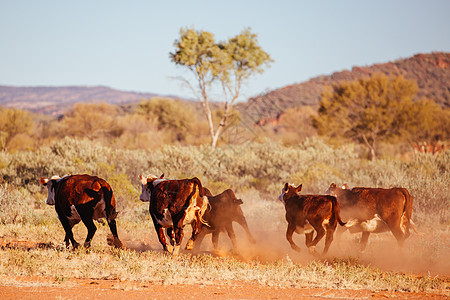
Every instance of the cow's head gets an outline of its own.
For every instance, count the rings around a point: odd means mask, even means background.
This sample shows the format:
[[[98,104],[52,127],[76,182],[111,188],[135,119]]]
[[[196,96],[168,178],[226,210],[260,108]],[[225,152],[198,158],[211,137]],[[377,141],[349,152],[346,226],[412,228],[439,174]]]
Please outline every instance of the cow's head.
[[[278,198],[285,206],[286,204],[286,199],[287,199],[295,195],[299,195],[300,192],[302,188],[302,184],[301,184],[297,187],[294,186],[294,185],[287,183],[284,186],[280,195]]]
[[[42,185],[46,186],[48,191],[48,196],[46,202],[47,205],[55,205],[55,199],[56,187],[58,183],[61,179],[59,176],[55,175],[50,179],[43,177],[41,177],[39,181]]]
[[[164,173],[158,178],[157,176],[150,174],[146,177],[143,177],[141,173],[140,176],[142,191],[140,196],[140,200],[144,202],[149,202],[151,197],[151,191],[152,187],[156,186],[158,183],[167,179],[164,179]]]
[[[346,183],[341,186],[343,187],[339,187],[334,183],[332,183],[325,193],[329,195],[335,196],[336,197],[341,194],[342,190],[349,190],[349,188],[347,184]]]

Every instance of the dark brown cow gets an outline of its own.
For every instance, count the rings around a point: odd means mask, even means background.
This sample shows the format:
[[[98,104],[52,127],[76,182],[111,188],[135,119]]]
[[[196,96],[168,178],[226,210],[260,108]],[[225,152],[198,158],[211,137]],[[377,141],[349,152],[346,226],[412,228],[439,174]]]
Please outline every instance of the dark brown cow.
[[[206,234],[212,233],[212,241],[214,249],[217,251],[220,232],[226,231],[232,243],[234,249],[237,249],[236,236],[231,223],[236,222],[242,226],[246,233],[248,239],[251,243],[255,243],[255,240],[249,230],[246,219],[240,206],[244,202],[240,199],[237,199],[234,193],[230,188],[220,194],[213,196],[207,188],[203,188],[207,196],[210,204],[210,208],[205,213],[203,217],[209,226],[204,225],[196,241],[196,246],[200,246],[203,239]]]
[[[370,233],[378,233],[387,231],[391,231],[394,236],[397,240],[400,247],[403,246],[405,239],[409,237],[410,231],[413,200],[408,191],[404,188],[393,188],[389,189],[356,187],[350,190],[347,185],[343,185],[341,188],[332,183],[326,193],[336,196],[342,208],[342,213],[343,217],[349,219],[345,227],[352,233],[362,232],[362,236],[360,244],[362,252],[365,250]]]
[[[186,247],[187,251],[193,248],[194,242],[201,229],[202,225],[206,223],[203,216],[208,206],[208,200],[204,193],[200,180],[197,178],[177,180],[162,179],[163,175],[159,178],[153,175],[148,175],[146,179],[140,174],[142,185],[142,192],[139,199],[144,202],[150,202],[149,207],[149,211],[155,227],[160,242],[165,250],[173,253],[173,255],[178,255],[180,246],[184,235],[183,229],[186,224],[191,224],[192,228],[192,236]],[[175,246],[173,250],[166,242],[164,228],[166,228],[171,241]]]
[[[293,249],[300,252],[300,248],[295,244],[292,238],[294,232],[300,233],[305,233],[306,241],[306,245],[312,254],[316,254],[315,247],[326,233],[325,245],[322,256],[326,254],[333,239],[334,232],[338,222],[342,227],[346,224],[340,219],[340,207],[336,197],[328,195],[299,195],[303,185],[295,186],[286,183],[278,199],[285,205],[286,213],[286,218],[288,225],[286,237]],[[318,233],[313,241],[314,229]]]
[[[113,243],[115,247],[122,248],[122,244],[118,237],[115,219],[117,215],[115,199],[113,192],[109,184],[104,180],[98,177],[85,174],[81,175],[70,175],[60,178],[56,176],[49,179],[43,177],[39,180],[42,185],[47,186],[48,192],[47,205],[54,205],[60,221],[66,233],[65,238],[66,247],[69,247],[69,240],[74,248],[80,247],[73,237],[72,227],[76,224],[82,221],[88,229],[88,233],[83,246],[89,247],[92,239],[96,231],[96,227],[93,221],[102,218],[106,218],[114,239]]]

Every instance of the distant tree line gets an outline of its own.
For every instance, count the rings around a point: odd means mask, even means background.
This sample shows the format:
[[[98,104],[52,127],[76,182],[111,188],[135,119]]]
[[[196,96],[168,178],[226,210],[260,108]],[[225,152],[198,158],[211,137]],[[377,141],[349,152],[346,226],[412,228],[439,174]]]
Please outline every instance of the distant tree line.
[[[450,138],[450,110],[439,106],[431,99],[412,100],[417,92],[417,85],[400,76],[389,77],[385,75],[377,74],[367,78],[334,85],[322,93],[322,100],[318,109],[306,106],[286,110],[269,129],[255,124],[245,124],[239,112],[235,110],[228,111],[227,122],[217,146],[251,140],[259,143],[268,140],[277,141],[285,145],[296,145],[313,136],[320,135],[331,143],[340,144],[353,143],[367,148],[370,158],[375,159],[380,152],[380,145],[408,145],[448,143]],[[103,103],[77,103],[60,118],[34,114],[20,109],[0,107],[0,150],[12,152],[19,150],[32,150],[46,144],[50,144],[67,136],[98,141],[104,145],[120,149],[140,149],[155,150],[166,144],[175,145],[209,145],[211,140],[209,122],[203,114],[197,112],[199,108],[198,104],[165,98],[157,97],[143,100],[136,106],[129,108]],[[212,110],[211,116],[215,123],[223,119],[223,110],[219,108]],[[237,128],[246,128],[238,133]]]

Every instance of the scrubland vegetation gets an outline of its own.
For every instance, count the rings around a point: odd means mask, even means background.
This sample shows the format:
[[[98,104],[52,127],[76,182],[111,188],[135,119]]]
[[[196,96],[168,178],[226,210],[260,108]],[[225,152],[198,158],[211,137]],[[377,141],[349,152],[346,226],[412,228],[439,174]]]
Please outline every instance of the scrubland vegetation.
[[[421,251],[436,254],[434,264],[448,253],[448,218],[450,170],[450,151],[435,156],[426,154],[417,155],[406,161],[385,158],[372,161],[359,158],[351,144],[341,147],[331,146],[316,137],[294,146],[283,146],[276,142],[248,143],[212,149],[208,146],[181,146],[169,145],[153,150],[136,150],[114,149],[86,139],[66,138],[33,151],[0,152],[0,174],[2,181],[0,188],[0,238],[35,242],[31,247],[3,247],[0,262],[0,274],[53,276],[58,283],[69,277],[126,279],[170,284],[203,282],[208,283],[225,282],[234,280],[278,286],[400,290],[405,291],[433,291],[448,294],[448,282],[435,274],[416,276],[382,270],[352,252],[336,252],[326,260],[298,257],[286,246],[271,250],[269,236],[278,231],[276,243],[283,244],[285,227],[284,209],[276,199],[285,182],[302,183],[306,193],[323,193],[331,182],[353,186],[406,187],[414,197],[413,219],[422,233],[434,232],[433,244],[426,238],[423,245],[415,243],[408,253],[416,252],[413,259],[428,260]],[[214,194],[231,187],[244,201],[243,209],[250,226],[260,238],[255,250],[245,250],[240,254],[225,252],[226,256],[211,255],[207,245],[194,255],[184,254],[177,259],[162,253],[148,214],[148,205],[139,201],[140,186],[138,177],[140,173],[166,174],[166,177],[179,178],[197,176]],[[40,176],[88,173],[104,177],[111,185],[117,198],[119,213],[118,222],[119,234],[128,249],[115,250],[106,245],[107,226],[100,224],[91,250],[66,251],[60,246],[63,239],[63,230],[52,207],[45,205],[46,191],[38,182]],[[82,224],[74,227],[77,240],[84,240],[86,231]],[[395,242],[387,247],[396,247]]]
[[[448,295],[450,290],[448,279],[449,261],[450,149],[436,155],[411,152],[408,144],[416,139],[436,143],[449,141],[448,109],[438,107],[431,101],[412,102],[410,92],[406,102],[397,109],[391,109],[392,93],[386,93],[387,98],[379,97],[378,88],[389,90],[390,78],[377,77],[352,85],[334,86],[334,93],[328,95],[318,111],[310,107],[286,110],[276,121],[274,126],[249,124],[249,117],[234,110],[227,111],[227,122],[215,148],[210,146],[207,120],[196,113],[199,108],[195,104],[166,99],[144,100],[135,106],[116,106],[103,103],[77,104],[59,118],[35,115],[21,110],[0,108],[0,275],[26,275],[53,276],[58,283],[69,277],[119,279],[173,284],[181,283],[222,283],[238,281],[279,286],[394,290],[405,291],[432,291]],[[293,253],[284,237],[286,226],[284,208],[277,198],[285,182],[303,185],[303,193],[323,194],[332,183],[385,188],[400,186],[408,189],[414,200],[413,219],[421,234],[408,238],[404,251],[399,253],[393,237],[388,234],[372,235],[366,254],[355,253],[354,236],[347,235],[346,241],[335,241],[327,258],[316,260],[307,254]],[[251,229],[257,238],[256,246],[243,246],[235,252],[225,245],[220,253],[211,253],[207,243],[192,254],[184,253],[176,259],[162,252],[149,217],[148,204],[139,201],[140,188],[139,175],[151,174],[172,178],[198,177],[215,195],[230,187],[244,202],[242,208]],[[47,190],[39,184],[39,177],[81,173],[96,175],[108,180],[117,200],[119,235],[127,248],[122,250],[113,249],[106,245],[108,226],[100,224],[91,249],[70,251],[61,246],[64,234],[53,207],[45,205]],[[352,102],[345,88],[364,94],[368,104],[351,109],[342,105],[334,106],[330,102]],[[83,224],[74,227],[75,238],[80,241],[87,235]],[[224,114],[213,108],[213,122],[223,120]],[[406,115],[413,121],[398,120]],[[362,87],[369,86],[367,96]]]

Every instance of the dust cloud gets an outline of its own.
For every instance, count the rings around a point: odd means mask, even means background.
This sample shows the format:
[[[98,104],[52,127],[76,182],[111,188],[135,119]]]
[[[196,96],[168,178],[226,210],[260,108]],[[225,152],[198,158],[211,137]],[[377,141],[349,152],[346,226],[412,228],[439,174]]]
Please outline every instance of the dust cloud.
[[[367,247],[364,252],[359,251],[359,241],[361,233],[352,234],[348,232],[343,233],[338,240],[336,234],[327,256],[318,258],[310,254],[305,244],[304,235],[294,234],[294,241],[301,249],[300,253],[291,249],[289,244],[285,237],[285,231],[254,231],[256,244],[249,243],[246,239],[245,233],[234,226],[238,240],[239,249],[233,250],[226,234],[222,234],[219,243],[222,248],[222,253],[230,253],[234,256],[246,261],[255,260],[262,262],[273,262],[279,260],[288,260],[300,264],[307,264],[315,260],[329,261],[338,260],[350,260],[366,266],[376,267],[384,271],[410,273],[421,275],[437,275],[450,276],[450,256],[449,241],[450,233],[436,233],[430,232],[418,234],[413,233],[406,241],[403,248],[399,247],[396,240],[391,233],[371,234]],[[318,252],[323,253],[324,237],[315,248]],[[205,245],[212,250],[212,245]]]
[[[206,235],[200,246],[196,245],[193,251],[185,251],[184,247],[191,235],[190,225],[185,227],[181,253],[191,253],[195,255],[209,254],[215,256],[230,256],[245,261],[258,261],[262,263],[269,263],[281,260],[291,261],[298,264],[306,265],[315,260],[327,261],[329,262],[343,260],[355,262],[362,265],[374,267],[384,271],[410,273],[420,275],[435,275],[450,276],[450,231],[443,229],[439,230],[423,229],[417,224],[420,235],[412,231],[410,237],[406,240],[403,248],[399,247],[392,233],[388,232],[371,234],[365,251],[361,253],[359,243],[361,233],[353,234],[347,231],[339,236],[335,233],[330,249],[326,257],[318,257],[311,255],[305,244],[304,234],[294,234],[293,238],[295,243],[301,248],[301,253],[292,250],[285,236],[287,225],[284,214],[284,208],[279,202],[250,201],[243,204],[242,209],[247,220],[250,230],[256,241],[254,244],[249,241],[246,233],[238,223],[232,223],[237,239],[237,249],[233,249],[231,242],[226,232],[220,234],[218,251],[213,251],[213,246],[211,240],[211,233]],[[145,239],[136,240],[125,233],[120,233],[119,235],[126,248],[138,251],[162,251],[162,247],[153,228],[150,225]],[[325,238],[323,238],[316,247],[317,252],[322,253],[324,246]]]

